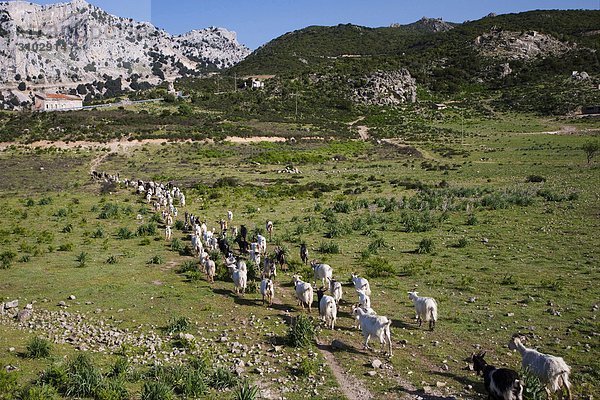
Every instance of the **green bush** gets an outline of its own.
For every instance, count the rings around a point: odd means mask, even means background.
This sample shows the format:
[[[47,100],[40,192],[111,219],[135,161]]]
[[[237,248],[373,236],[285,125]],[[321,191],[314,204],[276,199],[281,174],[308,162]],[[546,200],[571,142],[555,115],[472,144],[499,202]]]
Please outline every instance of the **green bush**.
[[[103,229],[99,227],[92,233],[91,237],[94,238],[104,238],[105,234],[104,230]]]
[[[318,247],[317,251],[324,254],[339,254],[340,252],[339,244],[338,244],[334,242],[321,242]]]
[[[172,389],[166,383],[160,382],[146,381],[143,386],[141,394],[141,400],[170,400],[174,399],[174,394]]]
[[[254,400],[258,397],[259,389],[256,385],[251,385],[248,380],[244,380],[242,383],[237,386],[234,392],[233,396],[234,400]]]
[[[63,252],[68,252],[73,251],[73,247],[74,247],[73,243],[66,243],[59,245],[59,246],[57,250]]]
[[[86,353],[80,353],[72,360],[67,364],[67,383],[65,393],[67,397],[93,397],[101,383],[102,377],[99,371]]]
[[[523,400],[539,400],[546,399],[546,394],[544,386],[542,382],[534,375],[527,369],[523,369],[521,373],[522,382],[524,387],[523,396]]]
[[[81,252],[76,258],[77,263],[78,261],[78,267],[82,268],[86,266],[86,263],[88,259],[88,255],[86,252]]]
[[[0,269],[6,269],[10,268],[13,262],[17,255],[16,253],[7,250],[1,253],[0,254]]]
[[[116,219],[120,217],[120,209],[118,205],[113,203],[107,203],[102,206],[102,208],[98,218],[101,219]]]
[[[130,399],[130,395],[125,383],[124,379],[103,379],[96,391],[95,400],[126,400]]]
[[[477,217],[473,214],[472,214],[468,216],[467,221],[467,225],[473,226],[477,224],[478,222],[478,221]]]
[[[287,336],[287,341],[291,346],[303,348],[311,346],[315,341],[316,332],[312,321],[306,315],[300,315],[297,317],[292,319],[290,327]]]
[[[118,263],[118,256],[114,255],[112,255],[108,257],[106,261],[106,264],[113,265]]]
[[[157,226],[155,223],[151,222],[150,223],[142,225],[140,225],[137,229],[137,233],[136,231],[137,236],[141,237],[148,236],[155,236],[157,232]]]
[[[133,232],[131,231],[126,227],[121,227],[117,232],[117,238],[121,240],[124,240],[133,238],[134,236]]]
[[[234,387],[237,383],[237,378],[235,374],[230,370],[226,368],[222,367],[218,367],[213,373],[210,378],[210,386],[215,389],[220,390]]]
[[[318,368],[320,364],[317,358],[305,357],[300,361],[298,368],[295,371],[296,375],[303,377],[315,376],[318,372]]]
[[[40,386],[28,386],[21,390],[21,393],[18,399],[23,400],[60,400],[61,398],[56,388],[52,386],[43,384]]]
[[[4,368],[0,368],[0,396],[5,395],[7,399],[12,399],[13,397],[12,395],[16,393],[19,387],[17,378],[19,378],[17,374],[13,372],[9,372]]]
[[[64,393],[67,387],[69,378],[66,365],[64,364],[52,364],[47,368],[43,371],[39,379],[40,383],[52,386],[58,389],[59,392]]]
[[[420,254],[430,254],[434,252],[435,248],[434,241],[429,238],[425,238],[420,241],[420,242],[417,249],[417,253]]]
[[[396,274],[396,271],[394,267],[389,261],[382,257],[374,257],[367,260],[365,264],[366,274],[368,277],[373,278],[392,276]]]
[[[177,252],[181,252],[183,251],[185,246],[184,245],[182,241],[178,238],[176,238],[171,241],[171,245],[170,246],[172,251]]]
[[[148,262],[148,264],[153,265],[159,265],[163,264],[163,260],[161,256],[159,255],[154,255]]]
[[[186,330],[190,327],[190,321],[188,318],[184,317],[180,317],[176,318],[175,317],[171,319],[170,319],[168,324],[167,325],[164,329],[168,334],[170,334],[187,331]]]
[[[33,337],[28,343],[26,347],[26,357],[31,359],[46,358],[50,356],[51,350],[51,343],[47,339],[39,337]]]

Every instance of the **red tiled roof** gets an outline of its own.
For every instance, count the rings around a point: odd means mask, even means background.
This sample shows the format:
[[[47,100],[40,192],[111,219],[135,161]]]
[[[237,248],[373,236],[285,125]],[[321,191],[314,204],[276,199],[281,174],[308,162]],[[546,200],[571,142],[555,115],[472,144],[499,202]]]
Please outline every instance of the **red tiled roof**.
[[[80,97],[76,96],[67,95],[63,94],[54,93],[50,94],[40,94],[40,98],[41,97],[48,100],[70,100],[79,101],[83,100]]]

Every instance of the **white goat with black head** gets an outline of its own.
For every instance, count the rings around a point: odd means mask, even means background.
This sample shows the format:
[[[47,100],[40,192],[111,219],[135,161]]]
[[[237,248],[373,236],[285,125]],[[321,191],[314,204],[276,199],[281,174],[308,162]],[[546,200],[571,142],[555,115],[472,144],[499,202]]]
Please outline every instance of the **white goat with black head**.
[[[332,296],[325,295],[323,289],[319,289],[317,292],[318,301],[319,305],[319,311],[320,317],[325,323],[327,327],[333,330],[335,326],[335,324],[337,317],[337,306],[335,300]]]
[[[561,357],[544,354],[534,349],[525,347],[522,343],[522,337],[518,334],[513,336],[508,345],[509,349],[518,351],[522,357],[522,367],[538,378],[545,388],[548,399],[551,399],[552,393],[559,392],[565,389],[569,400],[572,398],[569,377],[571,369]]]

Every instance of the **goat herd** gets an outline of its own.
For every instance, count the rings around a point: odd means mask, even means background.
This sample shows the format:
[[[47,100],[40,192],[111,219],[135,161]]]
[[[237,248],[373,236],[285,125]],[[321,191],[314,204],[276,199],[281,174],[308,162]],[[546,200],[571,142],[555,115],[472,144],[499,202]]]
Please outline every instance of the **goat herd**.
[[[248,267],[243,258],[236,258],[230,248],[227,236],[230,230],[240,249],[239,255],[260,266],[263,257],[260,288],[263,304],[273,305],[275,293],[275,278],[277,274],[277,265],[285,265],[285,252],[277,247],[272,256],[267,256],[267,240],[262,234],[256,234],[252,243],[247,241],[248,233],[245,226],[228,228],[233,219],[233,211],[227,211],[227,218],[219,221],[221,233],[216,235],[216,229],[209,230],[205,222],[185,211],[184,230],[191,231],[190,238],[193,250],[198,257],[209,282],[213,283],[217,265],[208,252],[219,250],[225,261],[225,265],[234,284],[235,294],[244,295],[248,281]],[[507,346],[512,350],[516,350],[522,355],[522,367],[538,379],[545,389],[549,400],[555,391],[562,395],[565,389],[567,396],[571,400],[570,368],[561,357],[548,355],[526,347],[522,342],[524,338],[515,334]],[[185,207],[185,196],[179,188],[170,183],[166,184],[125,179],[121,181],[119,175],[111,175],[101,172],[91,171],[93,179],[135,188],[137,194],[144,196],[147,203],[152,205],[155,212],[161,212],[164,221],[166,239],[171,241],[173,220],[179,215],[174,203],[176,198],[180,207]],[[371,290],[368,280],[353,273],[351,278],[359,303],[352,307],[352,313],[356,320],[356,327],[362,331],[365,349],[371,349],[368,342],[372,336],[378,338],[382,347],[387,344],[389,356],[392,356],[391,319],[377,314],[371,307]],[[483,375],[485,388],[492,400],[515,400],[523,398],[524,384],[517,371],[496,367],[487,364],[484,358],[485,352],[472,355],[474,371]],[[323,284],[316,292],[320,318],[329,329],[335,329],[338,306],[343,294],[342,284],[333,278],[333,269],[330,265],[312,260],[310,264],[314,273],[314,280]],[[431,297],[421,297],[414,291],[408,293],[409,299],[413,302],[419,327],[424,321],[429,323],[429,329],[433,330],[437,320],[437,302]],[[298,305],[311,311],[314,297],[313,285],[298,275],[293,275],[293,285]],[[309,256],[306,244],[300,246],[300,259],[308,265]],[[271,239],[274,227],[273,222],[267,221],[266,230]]]

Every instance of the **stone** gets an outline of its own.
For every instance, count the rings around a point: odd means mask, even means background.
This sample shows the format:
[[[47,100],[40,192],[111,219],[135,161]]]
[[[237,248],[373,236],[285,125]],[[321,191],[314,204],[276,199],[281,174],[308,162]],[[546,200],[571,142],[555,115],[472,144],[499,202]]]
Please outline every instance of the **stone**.
[[[12,300],[14,301],[7,302],[4,304],[4,308],[8,310],[9,309],[15,308],[18,307],[19,303],[19,300]]]
[[[442,382],[438,381],[436,383],[436,387],[440,388],[445,387],[446,387],[447,383],[446,382]]]
[[[344,350],[348,348],[348,345],[347,345],[341,341],[336,339],[334,339],[331,343],[331,348],[334,350]]]
[[[58,306],[62,307],[66,307],[66,305],[65,301],[59,301]]]
[[[377,375],[377,372],[375,371],[369,371],[365,374],[372,377]]]
[[[76,300],[76,296],[72,295],[71,295],[67,298],[70,300]]]
[[[378,359],[374,359],[371,363],[371,365],[374,369],[378,369],[382,367],[383,363]]]

